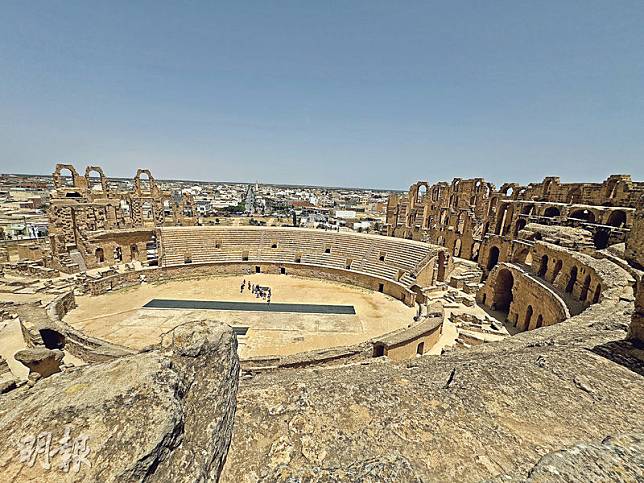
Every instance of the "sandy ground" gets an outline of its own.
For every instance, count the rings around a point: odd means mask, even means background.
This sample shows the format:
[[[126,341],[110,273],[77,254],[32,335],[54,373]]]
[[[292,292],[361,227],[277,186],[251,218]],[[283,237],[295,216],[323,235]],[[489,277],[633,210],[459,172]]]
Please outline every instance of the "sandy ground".
[[[241,357],[262,356],[276,354],[283,355],[323,348],[354,344],[408,325],[415,314],[415,310],[384,294],[348,285],[291,276],[266,274],[254,274],[246,277],[247,281],[272,288],[272,302],[353,305],[357,315],[332,315],[200,310],[142,309],[143,305],[154,298],[259,302],[249,291],[239,293],[243,276],[214,277],[160,284],[145,284],[96,297],[86,296],[76,297],[78,307],[66,315],[65,321],[88,334],[116,343],[139,349],[158,342],[160,335],[183,322],[200,319],[218,320],[231,325],[249,327],[247,335],[239,337]]]

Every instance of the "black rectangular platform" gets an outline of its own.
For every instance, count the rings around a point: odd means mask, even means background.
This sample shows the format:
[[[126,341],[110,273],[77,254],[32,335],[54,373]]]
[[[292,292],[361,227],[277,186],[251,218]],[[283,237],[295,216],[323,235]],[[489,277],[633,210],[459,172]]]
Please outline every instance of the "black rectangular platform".
[[[195,300],[154,299],[143,306],[143,308],[160,309],[196,309],[238,311],[267,312],[296,313],[321,314],[331,314],[354,315],[356,314],[354,306],[350,305],[294,304],[286,303],[244,302],[211,301]]]

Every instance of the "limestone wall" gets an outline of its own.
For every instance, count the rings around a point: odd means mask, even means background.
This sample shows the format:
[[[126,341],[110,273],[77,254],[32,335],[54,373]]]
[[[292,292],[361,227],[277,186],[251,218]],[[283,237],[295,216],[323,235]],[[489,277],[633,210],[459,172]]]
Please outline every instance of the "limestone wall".
[[[507,320],[511,322],[521,330],[529,330],[559,323],[571,316],[570,312],[565,302],[552,288],[525,269],[515,264],[503,262],[494,267],[484,286],[477,292],[477,302],[494,310],[502,311],[507,313]]]

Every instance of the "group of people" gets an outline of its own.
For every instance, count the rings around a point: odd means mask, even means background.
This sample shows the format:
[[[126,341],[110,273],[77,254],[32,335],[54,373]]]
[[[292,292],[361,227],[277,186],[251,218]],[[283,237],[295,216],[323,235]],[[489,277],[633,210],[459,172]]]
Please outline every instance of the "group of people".
[[[248,288],[249,292],[254,295],[258,298],[263,298],[269,305],[271,301],[271,288],[258,285],[259,284],[254,284],[249,281],[248,282],[244,279],[241,285],[240,289],[240,293],[244,294],[243,293],[246,288]]]

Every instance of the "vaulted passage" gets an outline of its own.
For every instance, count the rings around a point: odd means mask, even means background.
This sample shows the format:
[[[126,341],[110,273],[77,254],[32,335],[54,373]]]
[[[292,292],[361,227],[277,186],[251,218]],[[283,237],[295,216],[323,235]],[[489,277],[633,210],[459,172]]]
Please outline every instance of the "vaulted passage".
[[[512,288],[513,290],[514,279],[512,274],[508,269],[503,269],[498,272],[494,293],[494,309],[500,311],[507,313],[508,312],[513,299]]]
[[[488,258],[487,269],[490,270],[498,263],[499,257],[499,248],[495,246],[494,246],[490,249]]]

